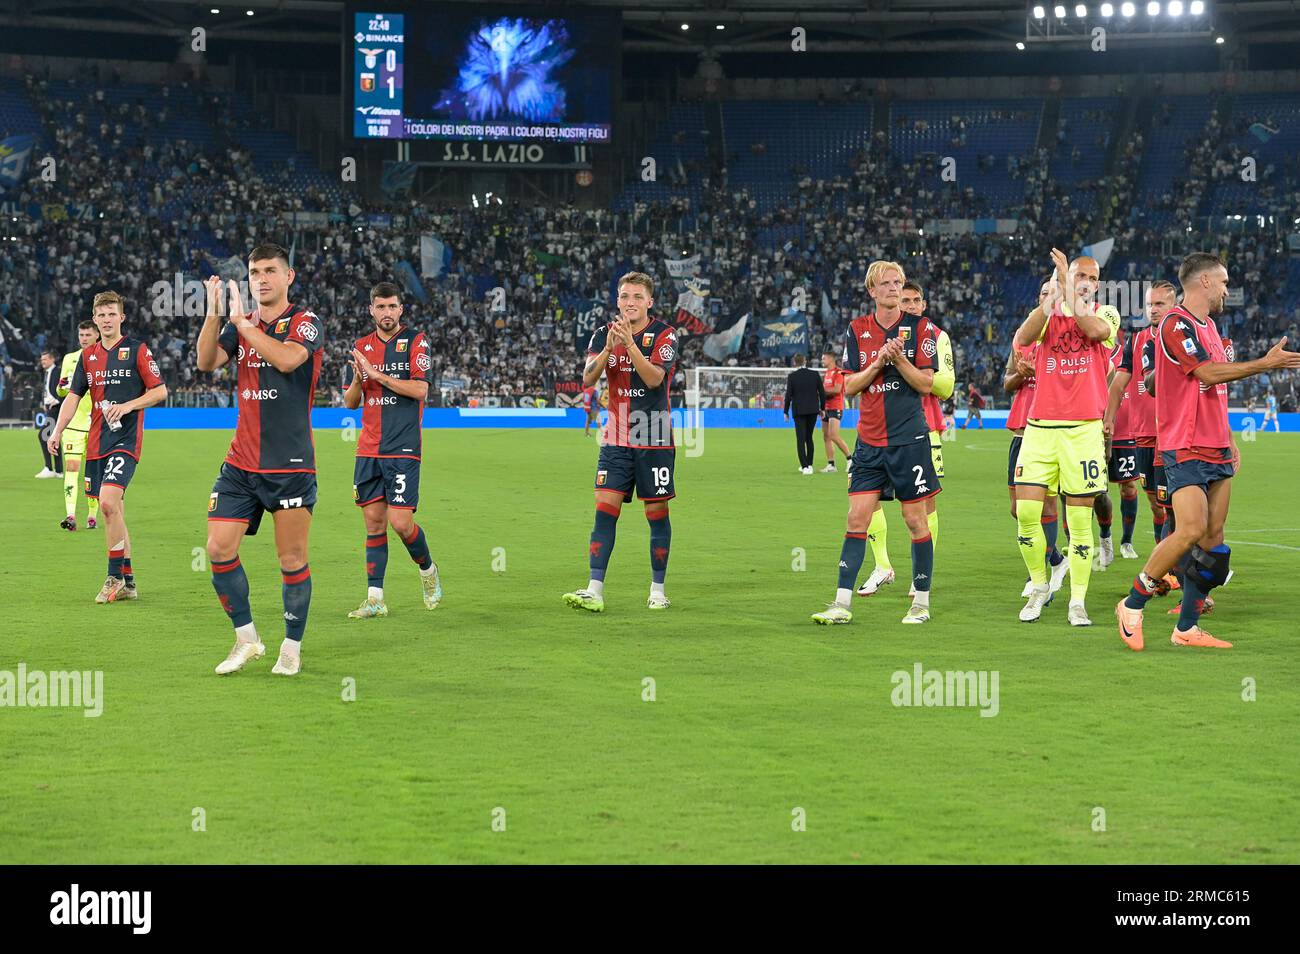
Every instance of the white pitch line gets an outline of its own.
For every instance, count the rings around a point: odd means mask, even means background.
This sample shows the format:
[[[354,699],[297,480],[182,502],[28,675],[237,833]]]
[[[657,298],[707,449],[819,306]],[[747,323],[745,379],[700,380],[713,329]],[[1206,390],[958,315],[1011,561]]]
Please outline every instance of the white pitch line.
[[[1300,552],[1300,547],[1250,541],[1242,541],[1228,540],[1224,542],[1234,545],[1248,545],[1265,547]]]
[[[1300,532],[1300,527],[1296,528],[1271,528],[1247,530],[1237,530],[1234,532],[1245,533],[1273,533]]]

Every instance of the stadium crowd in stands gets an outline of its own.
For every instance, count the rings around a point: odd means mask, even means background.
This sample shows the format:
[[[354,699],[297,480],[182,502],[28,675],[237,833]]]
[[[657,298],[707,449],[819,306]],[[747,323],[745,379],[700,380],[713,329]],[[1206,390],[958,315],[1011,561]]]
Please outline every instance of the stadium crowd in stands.
[[[3,198],[24,209],[60,203],[63,212],[13,217],[0,266],[0,358],[6,376],[34,367],[41,347],[66,348],[96,289],[113,286],[132,303],[130,333],[150,340],[175,404],[226,405],[230,399],[227,371],[213,378],[196,372],[191,353],[201,316],[178,313],[171,291],[159,297],[155,284],[203,280],[265,238],[293,246],[298,279],[291,297],[321,313],[330,329],[320,391],[337,402],[350,343],[370,327],[366,309],[370,285],[394,278],[399,262],[420,263],[420,235],[434,233],[451,252],[446,268],[408,288],[406,317],[429,336],[444,401],[553,399],[557,384],[577,378],[581,360],[574,314],[611,297],[611,279],[634,268],[656,276],[659,314],[672,319],[676,298],[663,259],[698,253],[723,325],[744,312],[755,316],[732,364],[786,364],[758,356],[758,319],[776,318],[798,288],[807,290],[810,354],[838,344],[849,319],[870,304],[862,287],[868,263],[878,258],[898,259],[926,291],[929,313],[952,337],[960,381],[998,399],[1008,341],[1034,299],[1053,245],[1076,251],[1097,237],[1098,220],[1114,232],[1117,252],[1102,276],[1115,279],[1171,278],[1175,261],[1190,248],[1186,224],[1203,213],[1204,189],[1237,169],[1244,116],[1222,130],[1212,115],[1204,135],[1186,148],[1187,172],[1149,206],[1133,201],[1144,146],[1140,135],[1122,147],[1112,175],[1066,184],[1050,175],[1053,160],[1077,161],[1077,145],[1063,126],[1055,146],[1004,158],[1007,172],[1024,187],[1020,202],[998,206],[969,186],[937,182],[929,159],[899,160],[880,131],[831,178],[814,177],[797,165],[790,168],[786,206],[765,212],[744,187],[729,188],[727,172],[691,160],[681,173],[704,180],[702,203],[671,194],[622,214],[511,202],[485,207],[430,207],[407,199],[376,203],[293,181],[290,168],[260,171],[240,132],[253,120],[227,107],[226,94],[182,84],[162,90],[162,97],[212,129],[211,142],[167,137],[171,106],[155,111],[113,98],[92,81],[55,91],[45,80],[28,79],[24,91],[38,114],[56,175],[45,178],[35,162],[23,186]],[[1273,264],[1287,253],[1275,231],[1246,229],[1195,235],[1195,245],[1224,255],[1246,302],[1220,319],[1242,358],[1260,355],[1282,333],[1296,334],[1300,303],[1288,301]],[[1019,219],[1016,234],[893,235],[891,221],[937,217]],[[1259,170],[1266,200],[1281,214],[1296,207],[1300,159]],[[1245,388],[1274,387],[1285,410],[1296,407],[1298,382],[1294,374],[1234,387],[1234,400],[1245,400]],[[674,390],[681,393],[687,367],[710,363],[699,335],[686,337]],[[329,221],[293,231],[280,218],[285,211],[327,212]],[[1159,228],[1147,218],[1155,211],[1174,212]],[[978,158],[981,169],[1004,161],[989,154]],[[504,309],[494,309],[496,288],[504,291]],[[391,215],[386,228],[367,213]],[[758,143],[738,147],[757,155]]]

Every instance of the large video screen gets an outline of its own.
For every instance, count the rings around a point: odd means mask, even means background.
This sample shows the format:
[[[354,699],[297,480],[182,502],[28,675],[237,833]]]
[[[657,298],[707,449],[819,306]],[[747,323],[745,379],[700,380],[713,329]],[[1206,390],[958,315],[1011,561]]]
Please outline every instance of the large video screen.
[[[433,139],[607,143],[610,139],[614,86],[619,70],[621,16],[618,12],[557,10],[553,16],[544,8],[515,8],[491,4],[453,5],[435,3],[382,9],[354,5],[349,7],[353,136],[363,139]]]

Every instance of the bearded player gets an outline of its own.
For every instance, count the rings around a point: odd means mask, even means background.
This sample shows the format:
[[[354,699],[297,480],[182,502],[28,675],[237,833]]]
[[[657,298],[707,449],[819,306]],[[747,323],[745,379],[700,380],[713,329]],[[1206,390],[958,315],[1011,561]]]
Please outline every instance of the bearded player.
[[[1285,351],[1285,336],[1262,359],[1233,363],[1213,318],[1222,313],[1228,292],[1228,271],[1215,255],[1199,252],[1186,257],[1178,270],[1183,302],[1169,311],[1156,332],[1155,379],[1157,408],[1158,446],[1164,461],[1166,488],[1176,516],[1176,525],[1154,549],[1127,596],[1116,607],[1120,638],[1134,651],[1143,650],[1143,608],[1157,590],[1157,582],[1177,564],[1183,569],[1183,591],[1179,618],[1170,639],[1174,645],[1231,649],[1232,643],[1215,638],[1198,625],[1209,591],[1228,582],[1230,550],[1222,538],[1231,496],[1231,481],[1240,459],[1228,423],[1228,382],[1269,371],[1300,368],[1300,353]]]
[[[109,291],[98,293],[92,302],[93,318],[101,340],[84,350],[76,367],[47,446],[55,453],[85,394],[91,398],[92,412],[87,440],[86,497],[98,500],[105,522],[109,574],[94,602],[101,604],[137,598],[129,533],[124,512],[124,496],[137,467],[142,449],[145,409],[165,401],[168,392],[147,343],[121,335],[125,300],[117,292]]]
[[[932,459],[936,475],[940,480],[945,476],[942,452],[942,431],[946,428],[940,402],[951,397],[955,384],[955,366],[948,334],[936,325],[934,329],[938,332],[936,362],[931,394],[922,395]],[[887,522],[882,504],[883,500],[893,498],[882,494],[875,507],[868,530],[868,540],[875,563],[872,573],[856,593],[860,596],[873,596],[882,586],[892,583],[896,577],[887,550]],[[927,303],[917,282],[904,282],[900,296],[900,307],[905,314],[916,317],[923,316]],[[937,496],[931,496],[926,499],[927,522],[933,545],[937,550]],[[915,587],[909,589],[909,596],[915,597]]]
[[[221,280],[214,276],[206,282],[208,312],[197,342],[198,370],[213,371],[234,359],[237,371],[238,418],[236,432],[209,499],[207,548],[215,591],[235,630],[235,645],[215,670],[218,675],[232,674],[266,653],[251,617],[248,579],[238,557],[243,537],[256,534],[264,513],[271,512],[281,575],[285,636],[272,674],[295,676],[301,669],[301,648],[310,606],[312,583],[307,556],[308,535],[317,494],[314,445],[309,413],[322,361],[323,324],[315,314],[288,301],[288,290],[295,278],[286,249],[272,243],[253,248],[248,261],[248,282],[258,307],[245,315],[237,283],[229,282],[228,321],[220,328]]]
[[[81,399],[74,415],[64,432],[62,446],[65,504],[65,518],[60,524],[61,528],[73,531],[77,530],[76,515],[80,466],[85,454],[93,401],[88,391]],[[84,352],[100,340],[100,335],[93,321],[82,321],[78,326],[79,350],[67,354],[63,357],[56,392],[59,397],[66,397],[72,378]],[[87,529],[97,529],[98,501],[87,495]]]
[[[1034,398],[1037,392],[1036,363],[1039,344],[1035,343],[1024,349],[1012,348],[1004,372],[1003,387],[1013,396],[1005,427],[1013,432],[1008,454],[1007,484],[1010,500],[1010,512],[1013,519],[1017,519],[1017,504],[1015,483],[1017,463],[1025,429],[1032,412]],[[1048,605],[1061,587],[1069,568],[1069,562],[1057,547],[1059,528],[1057,494],[1049,494],[1045,496],[1041,521],[1045,537],[1049,579]],[[1050,278],[1041,285],[1038,300],[1040,306],[1046,303],[1052,291],[1054,279]],[[1029,598],[1033,588],[1033,578],[1028,576],[1020,597]]]
[[[596,613],[604,610],[603,587],[622,505],[631,501],[633,490],[643,502],[650,533],[651,584],[647,607],[659,611],[671,606],[663,590],[672,536],[668,503],[675,495],[674,477],[675,449],[672,432],[669,393],[677,353],[676,333],[669,324],[648,314],[653,304],[653,280],[642,272],[629,272],[618,281],[618,316],[590,338],[582,385],[590,388],[604,375],[607,382],[608,414],[602,437],[594,488],[596,515],[589,543],[590,578],[587,587],[563,595],[566,605]]]
[[[874,312],[854,319],[846,334],[843,363],[849,374],[845,382],[846,397],[861,393],[857,442],[851,462],[849,489],[850,501],[835,601],[810,618],[820,625],[851,623],[850,600],[864,558],[870,521],[882,494],[889,490],[899,502],[912,539],[913,603],[901,622],[921,625],[929,620],[934,547],[928,524],[925,500],[941,491],[934,464],[922,396],[932,391],[938,350],[938,331],[928,319],[907,314],[901,309],[901,296],[906,277],[900,264],[876,260],[867,269],[866,290],[875,303]]]
[[[442,596],[438,567],[432,560],[425,532],[413,519],[419,502],[423,409],[429,386],[426,376],[431,366],[429,343],[423,334],[401,324],[403,309],[399,287],[386,281],[371,288],[369,305],[374,331],[354,342],[343,404],[353,410],[364,405],[362,430],[357,446],[353,483],[355,504],[361,508],[366,532],[365,561],[368,590],[362,605],[348,614],[349,618],[375,618],[388,616],[383,587],[388,559],[388,527],[398,534],[419,571],[425,608],[437,608]]]
[[[1019,617],[1024,623],[1038,620],[1049,596],[1046,539],[1041,522],[1046,495],[1060,491],[1072,533],[1069,545],[1071,595],[1067,617],[1071,626],[1091,626],[1085,603],[1092,567],[1092,515],[1094,498],[1105,489],[1105,445],[1102,424],[1107,402],[1110,354],[1120,322],[1119,312],[1111,306],[1098,306],[1093,299],[1099,284],[1099,267],[1094,259],[1084,256],[1069,264],[1063,252],[1053,248],[1054,281],[1046,301],[1034,309],[1017,331],[1014,344],[1020,350],[1039,342],[1035,368],[1036,392],[1019,453],[1015,474],[1019,547],[1034,585]]]

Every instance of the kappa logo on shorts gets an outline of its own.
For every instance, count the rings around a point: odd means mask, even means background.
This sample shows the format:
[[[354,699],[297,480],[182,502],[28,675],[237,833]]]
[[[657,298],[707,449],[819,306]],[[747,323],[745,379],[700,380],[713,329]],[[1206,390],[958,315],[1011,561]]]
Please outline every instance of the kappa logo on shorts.
[[[208,510],[210,513],[216,510],[218,502],[218,492],[211,492]]]
[[[359,500],[359,490],[358,486],[354,484],[353,489],[354,501]]]
[[[1015,470],[1015,476],[1020,478],[1023,474],[1023,466],[1017,466]]]
[[[601,470],[597,472],[596,485],[602,485],[602,486],[606,483],[607,475],[607,471]]]

